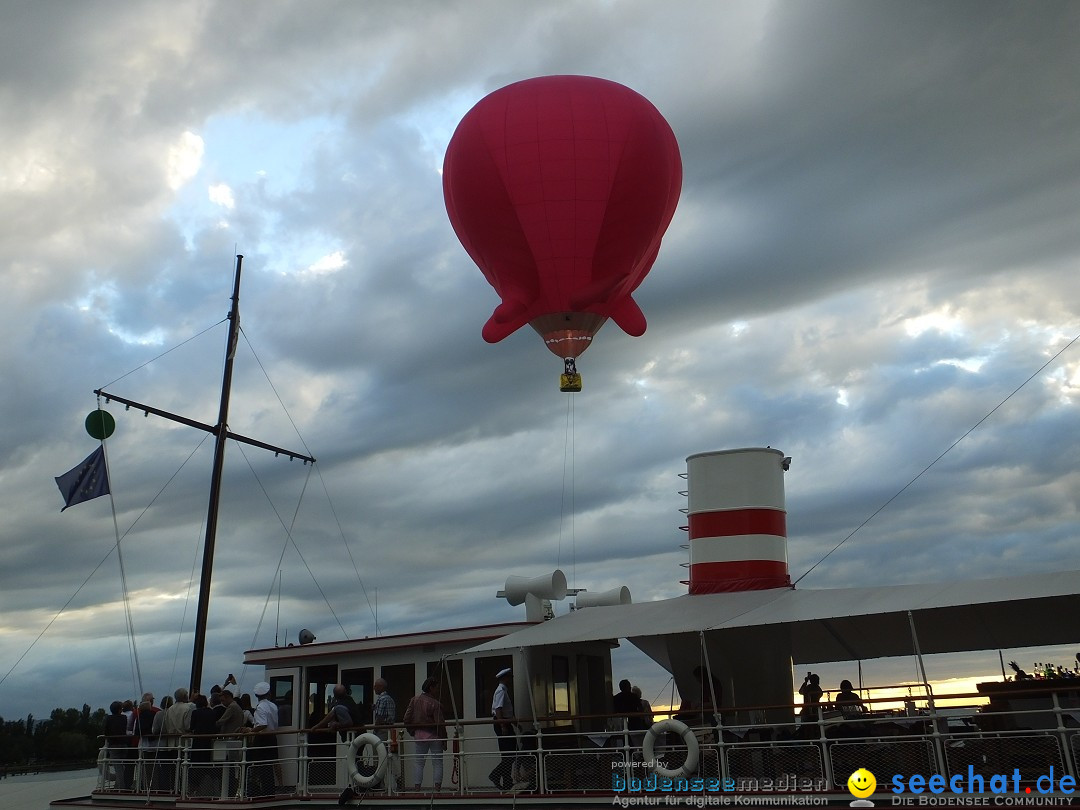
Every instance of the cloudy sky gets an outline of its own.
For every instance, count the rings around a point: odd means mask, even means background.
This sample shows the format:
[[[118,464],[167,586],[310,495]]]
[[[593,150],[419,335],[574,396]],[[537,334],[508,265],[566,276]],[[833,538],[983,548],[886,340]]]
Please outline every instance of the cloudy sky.
[[[106,497],[65,510],[53,480],[95,449],[82,424],[98,388],[214,423],[235,252],[244,254],[243,318],[230,425],[232,430],[317,456],[316,472],[254,448],[229,447],[204,682],[241,670],[242,652],[311,628],[321,640],[522,618],[493,595],[507,576],[564,568],[573,586],[602,589],[626,583],[638,601],[681,594],[685,456],[714,449],[772,445],[795,458],[786,479],[791,576],[799,577],[1045,364],[1056,358],[802,582],[800,588],[902,583],[1079,569],[1080,347],[1066,348],[1080,332],[1080,106],[1080,6],[1065,2],[507,2],[7,2],[0,13],[0,369],[5,420],[0,424],[0,715],[8,719],[135,693],[115,543],[119,531],[142,684],[161,695],[187,680],[212,442],[195,430],[111,405],[119,426],[108,443],[115,511]],[[458,243],[445,214],[439,169],[455,124],[483,95],[518,79],[571,72],[626,83],[656,104],[679,138],[685,174],[682,198],[654,269],[636,294],[650,327],[636,340],[608,324],[580,363],[586,390],[573,398],[556,390],[560,364],[527,328],[492,346],[479,333],[498,299]]]

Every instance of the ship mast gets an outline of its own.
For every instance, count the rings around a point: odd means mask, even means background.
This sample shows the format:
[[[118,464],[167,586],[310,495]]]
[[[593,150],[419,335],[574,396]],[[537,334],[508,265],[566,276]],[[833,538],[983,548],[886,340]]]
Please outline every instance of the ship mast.
[[[228,417],[234,360],[240,330],[239,307],[239,296],[243,255],[237,254],[236,259],[233,293],[228,317],[229,323],[217,424],[212,426],[108,393],[100,389],[93,391],[97,396],[105,398],[106,403],[113,400],[144,411],[212,433],[215,437],[215,450],[211,479],[193,649],[190,687],[192,694],[200,691],[204,658],[208,615],[226,442],[230,439],[270,450],[277,455],[285,455],[292,459],[299,459],[305,463],[316,461],[313,457],[281,448],[228,431]]]

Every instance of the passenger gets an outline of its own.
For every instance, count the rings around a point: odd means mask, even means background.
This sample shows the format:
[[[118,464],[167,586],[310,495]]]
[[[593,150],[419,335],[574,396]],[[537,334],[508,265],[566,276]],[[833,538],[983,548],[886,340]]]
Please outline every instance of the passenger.
[[[239,693],[237,700],[240,706],[244,716],[244,727],[251,728],[254,724],[254,712],[249,693]]]
[[[818,719],[818,709],[823,692],[820,683],[820,678],[818,674],[807,672],[803,683],[799,689],[799,693],[803,696],[803,707],[800,714],[803,719],[814,721]]]
[[[676,718],[692,727],[707,726],[714,726],[716,709],[714,706],[713,695],[717,704],[722,704],[722,685],[716,677],[711,678],[711,687],[704,682],[705,676],[705,669],[699,665],[693,669],[693,674],[698,683],[696,690],[697,694],[683,700]]]
[[[143,731],[140,725],[139,718],[144,709],[144,704],[149,706],[150,719],[151,723],[153,719],[160,711],[158,707],[154,706],[155,697],[153,693],[148,691],[143,694],[130,722],[129,729],[129,733],[140,738],[143,736]],[[145,733],[150,733],[151,729],[148,725],[145,730]]]
[[[218,731],[223,734],[232,734],[239,733],[244,725],[244,714],[238,702],[234,699],[231,689],[227,687],[221,691],[221,699],[224,710],[221,716],[215,722]]]
[[[347,692],[346,686],[337,683],[334,687],[329,712],[310,730],[315,731],[325,728],[333,730],[350,728],[354,726],[351,707],[355,707],[355,702]]]
[[[123,704],[119,701],[113,701],[110,705],[110,714],[106,716],[104,723],[105,746],[107,750],[107,758],[111,765],[114,775],[114,785],[117,790],[128,790],[127,771],[130,746],[127,730],[128,726],[126,717],[123,713]]]
[[[398,789],[402,789],[402,782],[394,755],[397,750],[397,729],[392,727],[396,720],[396,702],[387,690],[387,682],[382,678],[377,678],[373,684],[374,696],[371,707],[371,719],[375,727],[371,730],[382,742],[389,742],[388,749],[391,756],[381,783],[387,787],[392,781]],[[371,763],[358,761],[357,765],[360,773],[367,777],[374,776],[378,767]]]
[[[196,694],[193,699],[193,708],[190,718],[191,733],[196,736],[192,739],[189,754],[189,761],[192,765],[189,774],[189,781],[196,795],[214,795],[216,791],[211,770],[213,739],[210,735],[216,734],[217,730],[215,713],[204,695]]]
[[[414,739],[416,758],[414,762],[414,790],[418,792],[422,784],[427,755],[431,754],[434,791],[440,791],[443,775],[443,755],[446,737],[445,720],[442,704],[438,697],[439,681],[435,678],[429,676],[423,683],[421,692],[410,700],[403,719],[407,729]]]
[[[140,787],[144,784],[151,774],[147,763],[154,755],[157,743],[156,737],[153,732],[154,721],[161,712],[153,704],[153,694],[148,692],[143,695],[143,699],[138,708],[135,718],[133,732],[133,739],[138,738],[136,758],[142,760],[142,765],[140,773]]]
[[[846,718],[853,717],[858,717],[866,712],[866,708],[858,694],[853,691],[853,687],[850,681],[845,679],[841,681],[840,690],[836,695],[834,701],[836,705],[841,711],[842,715]]]
[[[208,701],[209,708],[213,711],[215,722],[224,714],[225,707],[221,699],[221,688],[216,686],[211,691]]]
[[[174,690],[174,701],[165,712],[161,733],[167,737],[167,745],[179,746],[179,735],[189,733],[191,729],[191,724],[190,720],[194,705],[189,702],[187,689],[181,687]]]
[[[220,734],[239,734],[244,728],[244,714],[238,702],[234,700],[230,685],[221,690],[221,699],[224,711],[220,718],[216,720],[215,725]],[[225,739],[224,746],[226,752],[225,759],[230,762],[237,762],[240,758],[240,747],[243,743],[235,739]],[[234,766],[229,766],[229,776],[228,795],[234,795],[236,787],[236,775]]]
[[[375,726],[374,733],[384,742],[389,738],[389,730],[386,726],[396,723],[396,704],[391,695],[386,691],[387,683],[383,678],[377,678],[372,686],[375,696],[372,707],[372,721]]]
[[[155,738],[159,738],[162,732],[165,717],[168,709],[173,705],[174,701],[171,696],[166,695],[162,700],[160,709],[154,716],[152,728],[152,733]]]
[[[266,681],[255,684],[254,693],[259,700],[254,712],[253,725],[249,733],[259,734],[252,740],[250,758],[253,763],[250,770],[252,786],[250,796],[268,796],[276,793],[276,782],[274,764],[277,757],[277,738],[275,733],[278,729],[278,706],[270,698],[270,685]]]
[[[122,702],[122,713],[127,721],[128,733],[130,733],[133,725],[136,706],[135,702],[129,699]]]
[[[640,710],[643,714],[643,722],[645,728],[651,727],[654,721],[653,716],[653,710],[649,701],[645,700],[642,696],[642,692],[639,686],[634,685],[631,690],[633,695],[640,702]]]
[[[501,759],[499,763],[489,775],[489,779],[501,790],[508,791],[513,787],[512,772],[517,750],[517,743],[515,726],[513,719],[515,715],[510,689],[512,678],[512,669],[506,668],[497,673],[498,686],[493,696],[492,707],[492,714],[494,730],[497,736]]]
[[[174,690],[174,699],[169,707],[162,712],[163,719],[158,740],[157,758],[160,764],[160,774],[162,778],[157,783],[158,789],[169,791],[175,790],[176,766],[182,735],[191,732],[190,719],[193,706],[188,699],[188,691],[181,687]]]
[[[635,697],[632,690],[632,686],[629,680],[624,679],[619,682],[620,691],[614,695],[612,699],[613,713],[625,719],[628,730],[643,730],[647,728],[641,715],[642,709],[640,698]]]

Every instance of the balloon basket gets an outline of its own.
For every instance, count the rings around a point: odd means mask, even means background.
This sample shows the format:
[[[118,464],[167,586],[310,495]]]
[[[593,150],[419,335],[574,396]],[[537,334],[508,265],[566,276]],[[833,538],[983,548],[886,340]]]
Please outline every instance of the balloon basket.
[[[576,393],[582,391],[582,379],[580,373],[573,373],[567,374],[565,373],[560,375],[560,392]]]

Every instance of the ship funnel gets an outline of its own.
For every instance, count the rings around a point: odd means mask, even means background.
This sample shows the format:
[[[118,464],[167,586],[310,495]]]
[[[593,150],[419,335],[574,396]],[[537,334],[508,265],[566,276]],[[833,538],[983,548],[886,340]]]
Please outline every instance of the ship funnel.
[[[602,592],[579,591],[576,597],[575,606],[578,610],[589,607],[594,607],[630,604],[632,600],[628,586],[622,586]]]
[[[747,448],[696,454],[687,458],[688,527],[690,540],[690,565],[689,594],[699,594],[791,587],[787,557],[786,513],[783,475],[792,461],[778,450],[770,448]]]

